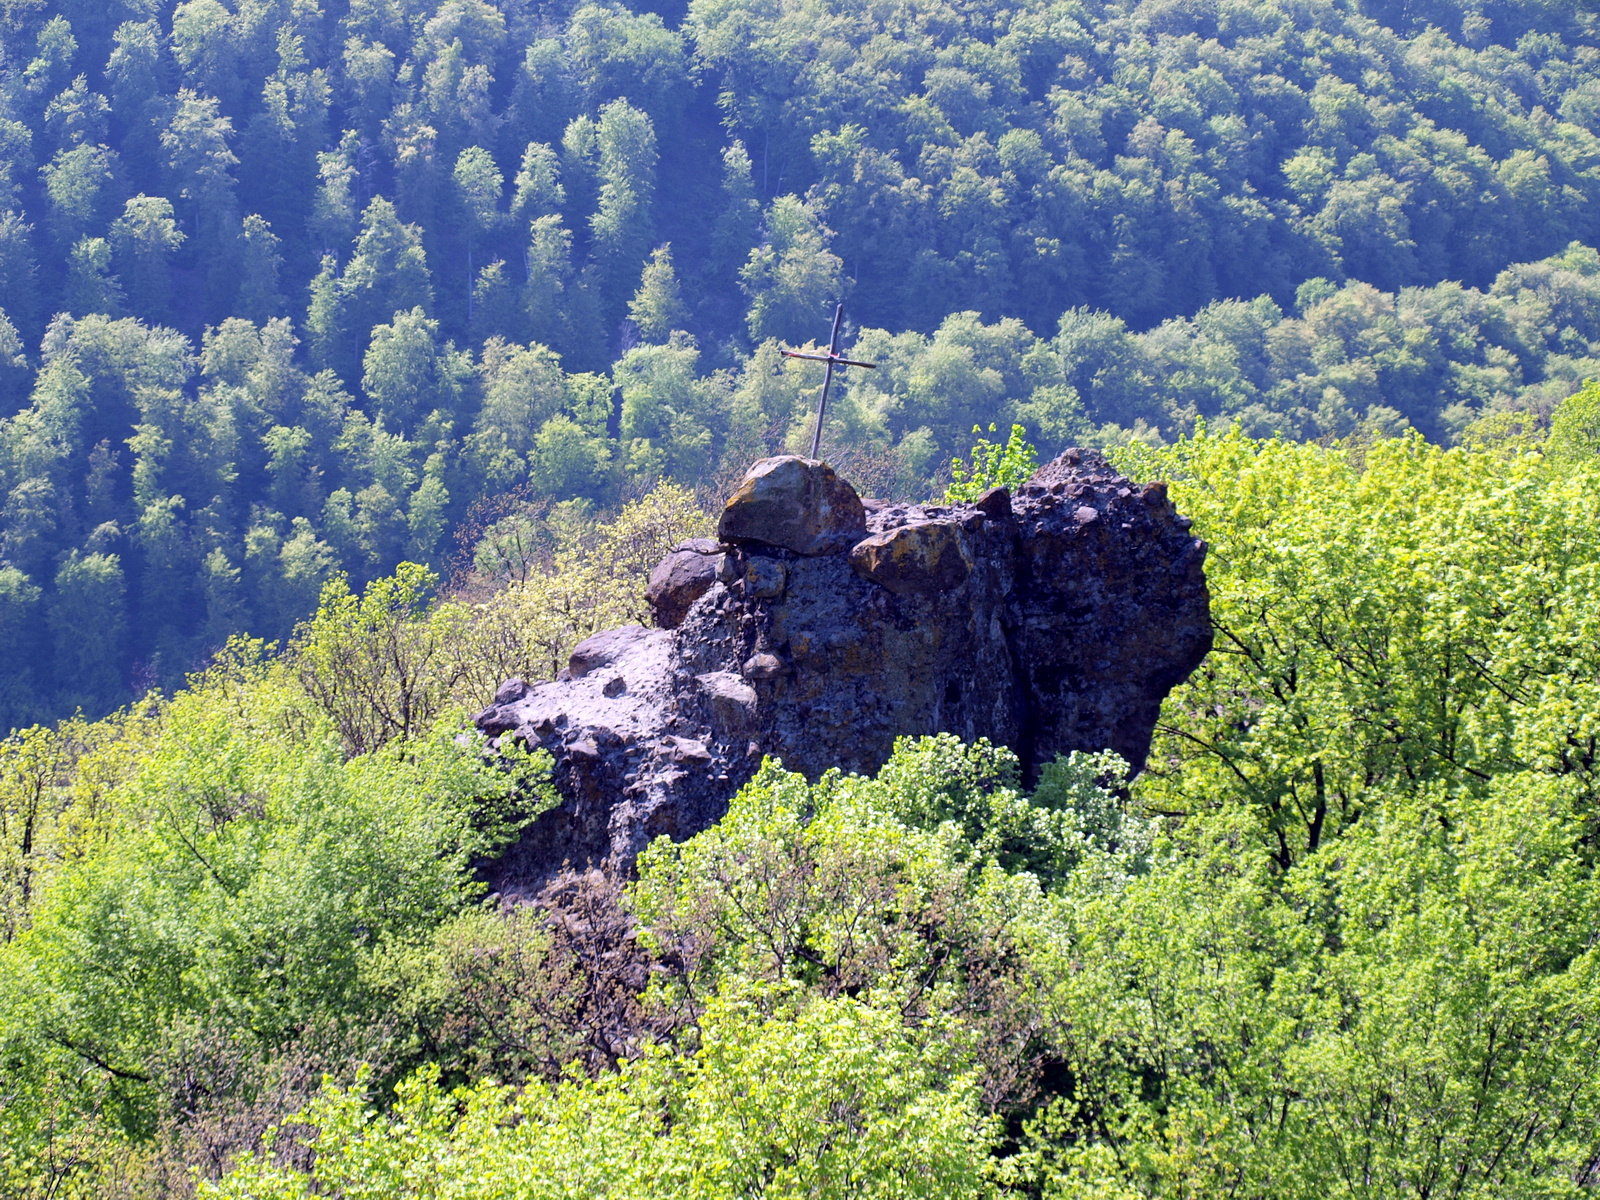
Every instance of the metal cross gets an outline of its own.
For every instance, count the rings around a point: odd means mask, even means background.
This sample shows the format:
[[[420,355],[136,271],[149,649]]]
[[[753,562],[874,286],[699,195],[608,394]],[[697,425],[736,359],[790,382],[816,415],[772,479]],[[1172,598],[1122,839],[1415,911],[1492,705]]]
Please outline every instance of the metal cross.
[[[836,308],[828,352],[824,355],[787,350],[780,350],[784,357],[826,362],[826,372],[818,407],[810,457],[814,460],[820,458],[820,442],[829,390],[835,366],[845,367],[852,366],[875,370],[876,364],[843,358],[838,351],[843,306],[840,302]]]

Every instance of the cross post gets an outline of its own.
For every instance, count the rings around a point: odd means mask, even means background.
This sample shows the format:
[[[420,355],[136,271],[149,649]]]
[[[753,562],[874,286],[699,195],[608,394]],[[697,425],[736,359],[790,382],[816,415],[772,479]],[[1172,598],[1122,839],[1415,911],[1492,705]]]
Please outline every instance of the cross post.
[[[819,401],[814,430],[810,457],[816,461],[820,456],[820,441],[828,396],[835,366],[844,367],[854,366],[875,370],[876,364],[842,358],[838,348],[843,308],[842,302],[836,306],[828,352],[824,355],[782,349],[781,354],[786,357],[822,362],[826,364],[824,382]]]

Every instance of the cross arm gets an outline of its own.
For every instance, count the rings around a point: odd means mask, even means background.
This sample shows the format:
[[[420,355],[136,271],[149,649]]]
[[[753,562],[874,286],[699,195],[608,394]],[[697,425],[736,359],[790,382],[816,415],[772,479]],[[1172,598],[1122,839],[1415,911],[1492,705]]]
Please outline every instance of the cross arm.
[[[861,367],[868,369],[876,369],[876,364],[847,359],[837,355],[804,353],[786,350],[780,350],[783,356],[814,361],[830,362],[836,365]]]

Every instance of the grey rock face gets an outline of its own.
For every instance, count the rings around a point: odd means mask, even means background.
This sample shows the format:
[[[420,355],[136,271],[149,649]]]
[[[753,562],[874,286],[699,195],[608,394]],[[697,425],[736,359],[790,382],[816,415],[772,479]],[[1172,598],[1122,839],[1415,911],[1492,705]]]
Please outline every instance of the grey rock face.
[[[896,736],[949,731],[969,741],[983,736],[1013,747],[1030,776],[1061,752],[1110,748],[1142,767],[1161,700],[1202,660],[1212,644],[1202,542],[1191,535],[1160,484],[1134,485],[1092,452],[1070,451],[1036,473],[1013,497],[996,488],[974,505],[922,506],[867,502],[856,539],[827,554],[755,539],[756,523],[733,523],[743,540],[702,555],[713,577],[671,629],[624,628],[597,635],[575,649],[564,679],[534,686],[510,680],[476,722],[490,737],[512,737],[553,752],[563,805],[539,819],[493,873],[502,893],[533,892],[566,864],[626,872],[639,851],[658,834],[682,839],[712,824],[766,754],[813,778],[832,767],[872,773],[888,758]],[[790,490],[795,502],[849,512],[848,483]],[[803,512],[766,527],[789,543],[788,532],[827,526],[825,514]]]

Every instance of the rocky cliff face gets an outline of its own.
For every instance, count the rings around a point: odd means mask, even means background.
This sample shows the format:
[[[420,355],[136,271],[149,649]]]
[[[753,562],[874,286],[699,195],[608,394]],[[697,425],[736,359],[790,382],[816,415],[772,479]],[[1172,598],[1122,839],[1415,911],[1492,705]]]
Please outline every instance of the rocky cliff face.
[[[1134,484],[1092,452],[1070,450],[1037,472],[1014,497],[997,488],[972,505],[920,506],[864,501],[825,464],[787,456],[757,463],[727,505],[716,538],[685,543],[657,567],[648,594],[660,628],[623,627],[586,640],[554,683],[507,682],[476,720],[480,730],[551,750],[563,805],[540,818],[494,872],[502,893],[530,892],[566,865],[623,872],[654,836],[687,837],[713,823],[767,754],[813,778],[831,767],[872,773],[888,758],[895,737],[945,731],[1011,745],[1030,774],[1062,752],[1110,748],[1142,767],[1162,698],[1197,666],[1212,645],[1202,543],[1170,504],[1164,483]]]

